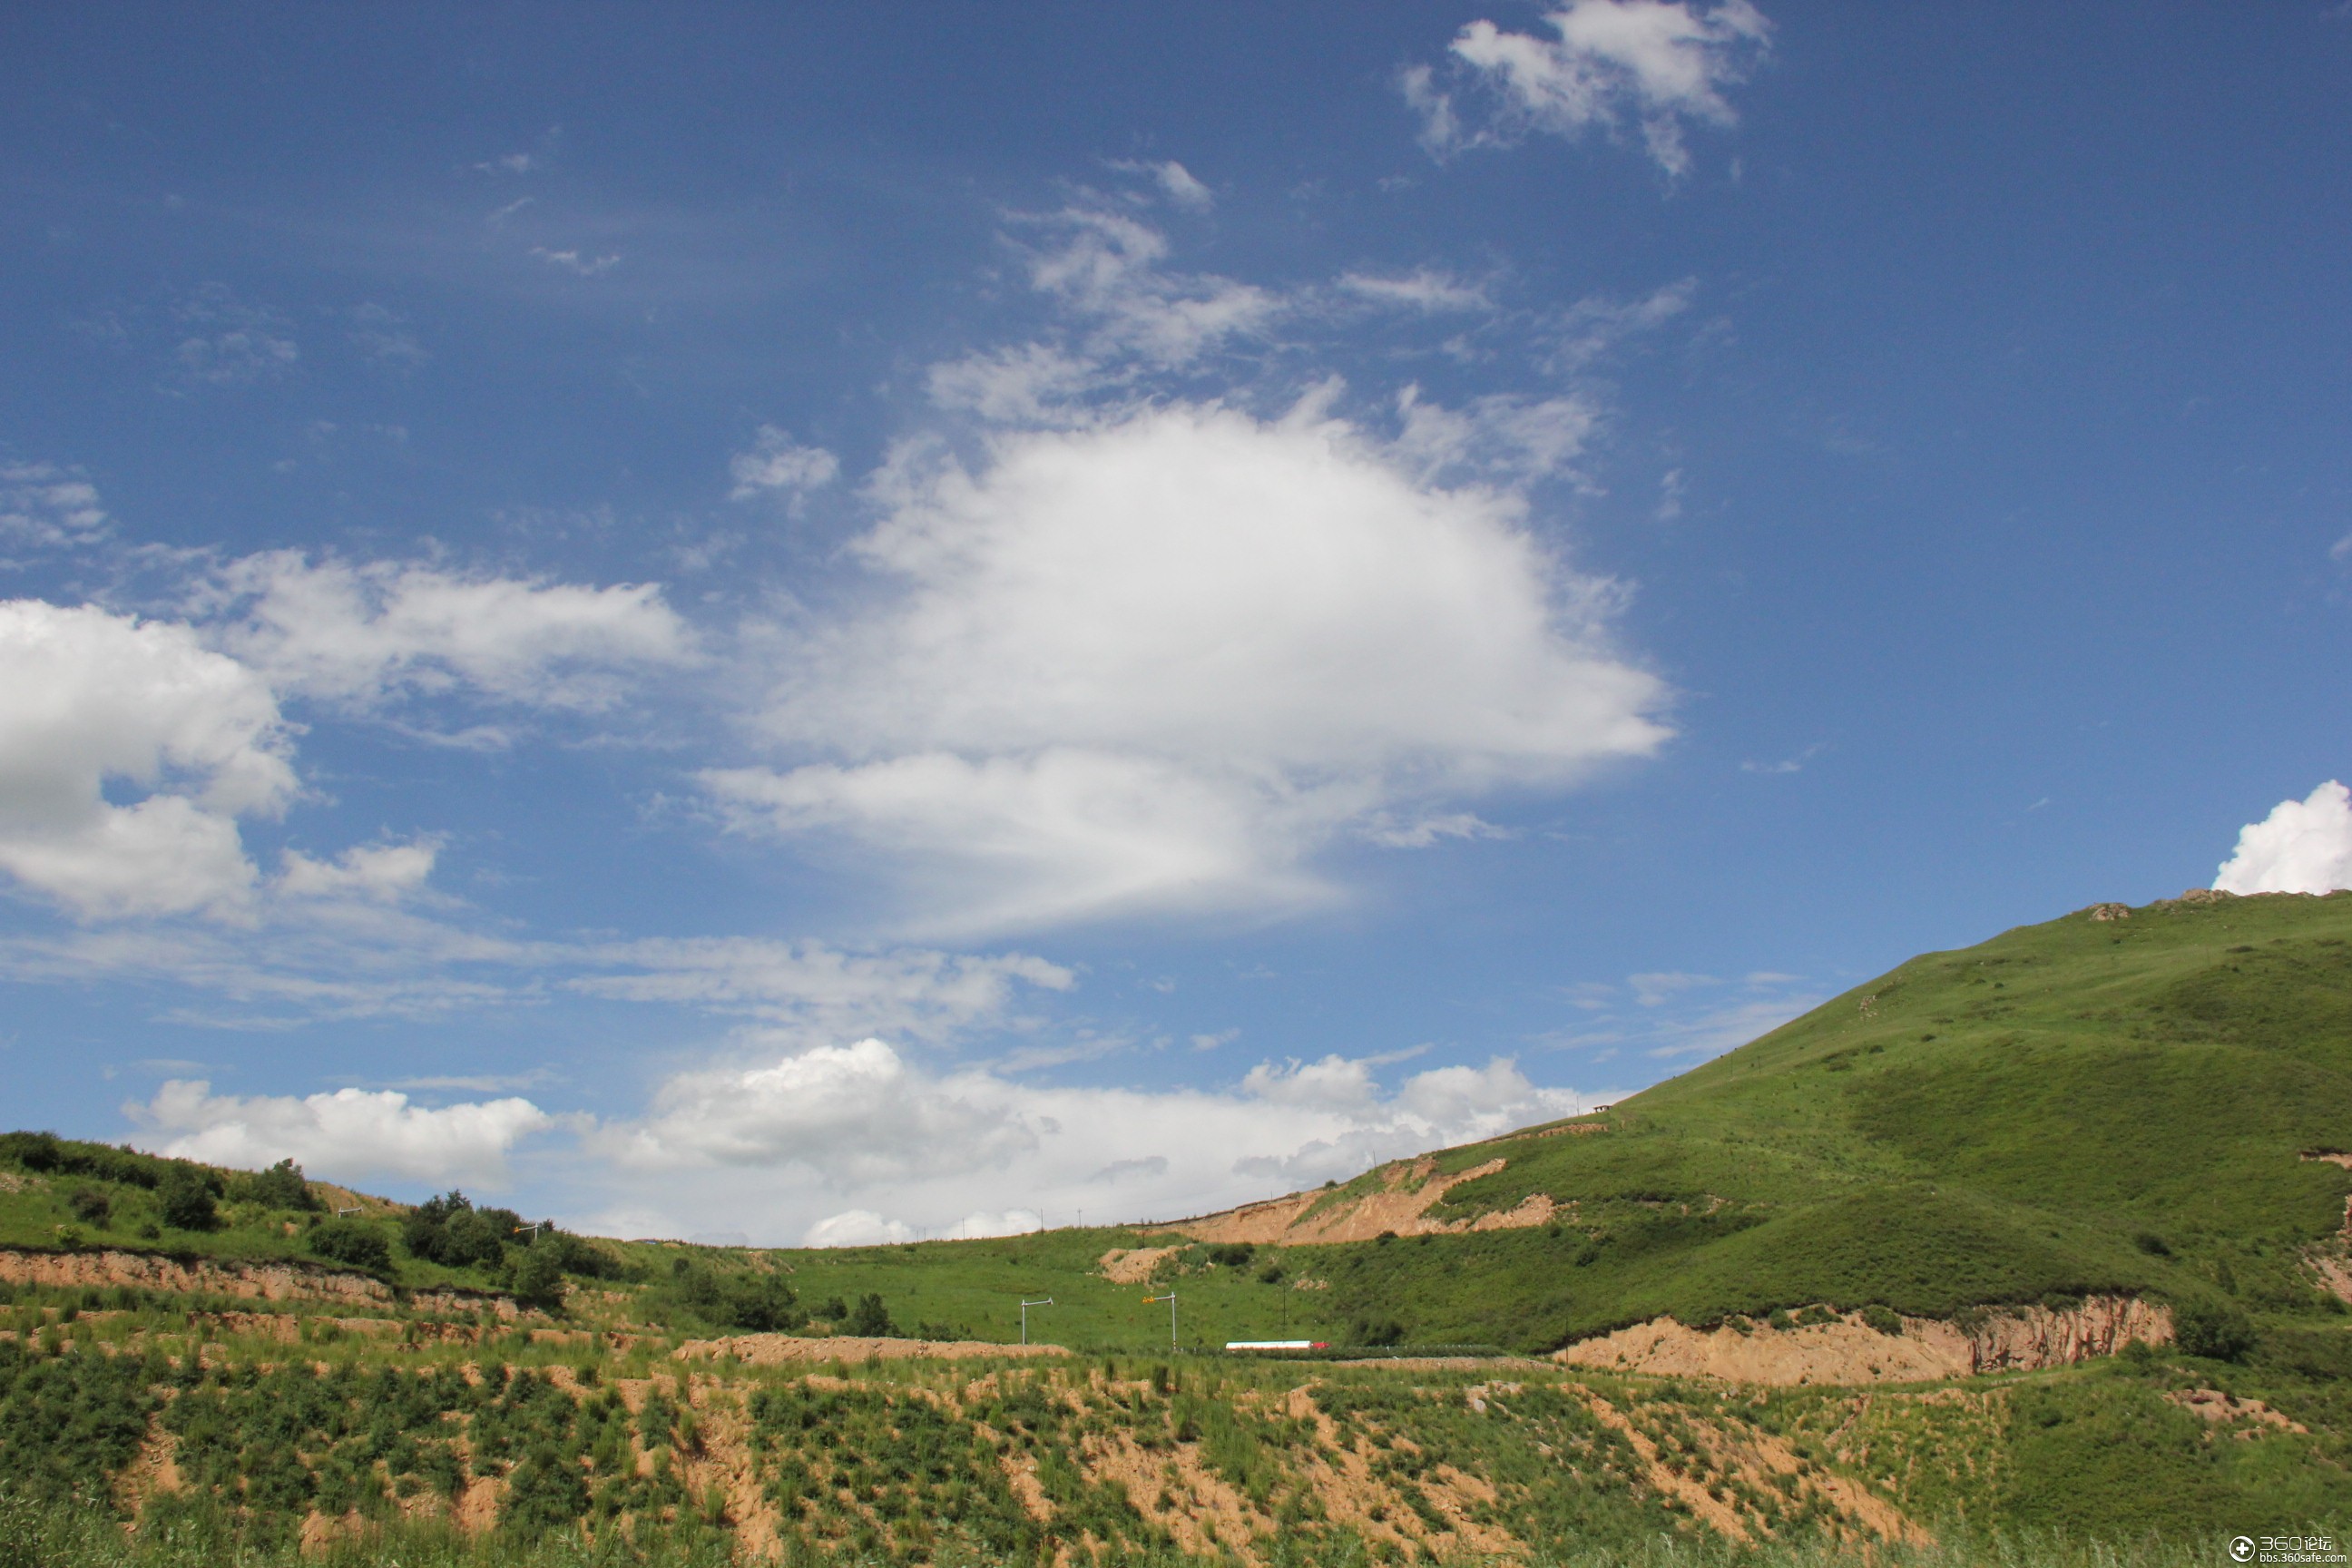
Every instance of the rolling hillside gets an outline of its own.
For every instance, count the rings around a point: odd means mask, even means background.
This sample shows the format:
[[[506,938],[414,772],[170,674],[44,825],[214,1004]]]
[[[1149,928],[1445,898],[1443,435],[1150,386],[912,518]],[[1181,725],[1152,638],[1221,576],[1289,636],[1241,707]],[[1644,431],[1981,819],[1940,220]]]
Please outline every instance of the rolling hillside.
[[[589,1539],[600,1552],[932,1562],[1489,1560],[1587,1549],[1620,1562],[1683,1537],[1738,1544],[1876,1542],[1881,1562],[2015,1528],[2070,1531],[2078,1544],[2352,1519],[2352,1279],[2345,1231],[2352,1144],[2352,900],[2191,896],[2133,910],[2104,905],[1907,964],[1742,1048],[1600,1113],[1379,1168],[1352,1182],[1163,1227],[807,1252],[578,1237],[451,1194],[412,1207],[309,1183],[296,1168],[232,1173],[42,1134],[0,1134],[0,1534],[44,1533],[44,1564],[111,1561],[111,1520],[156,1563],[398,1537],[402,1561]],[[1353,1345],[1357,1365],[1193,1359],[1227,1338],[1282,1335]],[[1022,1296],[1053,1295],[1028,1354],[1013,1345]],[[1159,1290],[1181,1298],[1174,1355]]]

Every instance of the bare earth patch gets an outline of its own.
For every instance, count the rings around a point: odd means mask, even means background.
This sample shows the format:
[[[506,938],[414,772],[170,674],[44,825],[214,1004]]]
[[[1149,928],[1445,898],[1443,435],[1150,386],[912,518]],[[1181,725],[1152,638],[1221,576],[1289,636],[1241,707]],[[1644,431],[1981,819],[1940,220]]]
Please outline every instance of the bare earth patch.
[[[1397,1162],[1381,1170],[1381,1187],[1309,1213],[1330,1195],[1321,1191],[1310,1191],[1158,1227],[1203,1243],[1282,1245],[1369,1241],[1387,1232],[1400,1237],[1536,1226],[1549,1221],[1557,1207],[1549,1194],[1532,1194],[1509,1211],[1492,1211],[1471,1219],[1448,1221],[1427,1214],[1452,1188],[1503,1170],[1507,1163],[1499,1157],[1456,1173],[1440,1173],[1433,1160],[1424,1157],[1412,1162]]]
[[[1173,1247],[1165,1247],[1114,1248],[1104,1253],[1098,1261],[1102,1277],[1112,1283],[1125,1285],[1146,1284],[1161,1260],[1175,1255],[1181,1248]]]
[[[2168,1392],[2164,1397],[2216,1426],[2239,1426],[2232,1436],[2249,1439],[2258,1436],[2266,1429],[2308,1435],[2308,1428],[2258,1399],[2242,1398],[2213,1388]]]
[[[1567,1345],[1555,1358],[1568,1363],[1667,1375],[1699,1375],[1732,1382],[1780,1385],[1924,1382],[1988,1372],[2066,1365],[2115,1352],[2134,1338],[2156,1346],[2172,1341],[2169,1309],[2127,1298],[2096,1297],[2068,1311],[2053,1311],[2039,1306],[1992,1311],[1969,1330],[1937,1319],[1904,1318],[1901,1334],[1883,1334],[1855,1315],[1780,1330],[1760,1321],[1745,1333],[1727,1323],[1711,1331],[1689,1328],[1665,1318]]]

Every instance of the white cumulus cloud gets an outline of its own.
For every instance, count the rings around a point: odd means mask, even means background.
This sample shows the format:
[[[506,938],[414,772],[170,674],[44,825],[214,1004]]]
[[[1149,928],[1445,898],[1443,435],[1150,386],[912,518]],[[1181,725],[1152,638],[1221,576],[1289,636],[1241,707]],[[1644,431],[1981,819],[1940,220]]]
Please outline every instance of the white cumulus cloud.
[[[1450,94],[1439,89],[1428,67],[1408,71],[1403,83],[1407,101],[1422,118],[1423,143],[1440,156],[1466,146],[1507,144],[1528,128],[1573,137],[1593,127],[1614,133],[1629,119],[1637,122],[1651,156],[1671,175],[1685,173],[1690,163],[1682,132],[1687,121],[1729,126],[1737,118],[1722,89],[1740,80],[1769,46],[1771,25],[1749,0],[1726,0],[1708,10],[1685,0],[1574,0],[1545,17],[1557,38],[1507,31],[1482,18],[1465,26],[1451,47],[1451,55],[1472,78],[1499,97],[1503,109],[1493,127],[1467,132]]]
[[[2323,893],[2352,887],[2352,790],[2332,779],[2319,785],[2305,800],[2280,802],[2263,820],[2242,827],[2232,857],[2220,868],[2213,888],[2238,894],[2271,892]]]
[[[1517,498],[1485,485],[1441,489],[1348,426],[1306,414],[1269,422],[1227,408],[1181,404],[1135,411],[1081,429],[1002,435],[977,473],[949,463],[900,476],[892,513],[853,546],[891,593],[856,615],[796,635],[765,721],[779,742],[832,756],[796,767],[711,770],[704,783],[744,829],[835,835],[879,851],[912,877],[933,926],[969,932],[1145,911],[1294,908],[1328,892],[1306,858],[1354,824],[1388,831],[1433,800],[1508,785],[1555,786],[1661,743],[1664,687],[1610,647],[1611,585],[1575,574],[1526,528]],[[1572,413],[1511,405],[1424,442],[1416,467],[1491,452],[1521,469],[1564,461],[1581,428]]]
[[[1384,1088],[1373,1061],[1333,1056],[1311,1062],[1262,1063],[1229,1088],[1144,1089],[1043,1084],[970,1067],[936,1072],[878,1039],[821,1047],[771,1060],[687,1071],[667,1081],[645,1118],[598,1129],[588,1146],[629,1172],[626,1200],[639,1225],[723,1223],[771,1239],[843,1246],[947,1234],[980,1236],[1032,1228],[1042,1215],[1056,1225],[1179,1217],[1358,1173],[1374,1163],[1579,1112],[1585,1103],[1573,1090],[1537,1086],[1509,1059],[1427,1068]]]
[[[0,602],[0,869],[87,917],[233,909],[248,898],[257,875],[242,847],[236,818],[278,814],[297,790],[284,726],[269,687],[254,670],[205,647],[189,626],[31,600]]]
[[[462,690],[502,701],[594,711],[619,700],[627,675],[648,668],[686,665],[697,658],[693,635],[652,584],[594,587],[448,571],[416,563],[313,562],[299,552],[281,550],[245,557],[222,565],[200,599],[215,645],[264,675],[282,693],[330,700],[362,708],[383,704],[401,695]]]
[[[553,1127],[557,1120],[525,1099],[514,1098],[436,1108],[418,1107],[400,1091],[348,1089],[302,1097],[215,1095],[206,1080],[173,1080],[164,1084],[151,1101],[122,1108],[144,1131],[140,1142],[161,1153],[235,1167],[257,1168],[291,1157],[312,1174],[347,1180],[372,1175],[393,1175],[443,1186],[465,1183],[497,1184],[505,1180],[507,1155],[521,1139]]]
[[[429,878],[438,854],[438,844],[430,838],[404,843],[354,847],[330,860],[313,858],[293,850],[285,851],[277,889],[284,895],[299,898],[357,898],[392,902],[420,890]]]
[[[977,1101],[954,1079],[938,1079],[916,1070],[890,1045],[870,1038],[845,1047],[820,1046],[760,1068],[683,1074],[665,1084],[646,1121],[608,1143],[613,1155],[633,1164],[799,1165],[843,1186],[865,1184],[917,1172],[964,1172],[999,1163],[1036,1145],[1034,1128],[1007,1106]]]

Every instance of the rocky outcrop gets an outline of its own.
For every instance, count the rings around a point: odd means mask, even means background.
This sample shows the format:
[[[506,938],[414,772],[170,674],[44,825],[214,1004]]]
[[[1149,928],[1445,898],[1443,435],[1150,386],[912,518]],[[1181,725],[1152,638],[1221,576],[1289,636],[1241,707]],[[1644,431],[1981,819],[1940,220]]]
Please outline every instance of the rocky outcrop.
[[[1708,1330],[1689,1328],[1668,1317],[1576,1342],[1555,1353],[1555,1359],[1573,1364],[1672,1375],[1709,1376],[1730,1382],[1782,1385],[1927,1381],[1991,1372],[2065,1365],[2115,1352],[2134,1339],[2154,1345],[2171,1342],[2173,1328],[2169,1309],[2133,1298],[2093,1297],[2073,1308],[2007,1307],[1964,1314],[1961,1321],[1905,1317],[1898,1333],[1883,1332],[1856,1313],[1778,1329],[1764,1321],[1737,1321]]]
[[[2134,1339],[2153,1346],[2169,1343],[2175,1336],[2171,1309],[2135,1298],[2099,1296],[2086,1299],[2079,1307],[2055,1311],[2041,1306],[1995,1310],[1987,1314],[1969,1331],[1973,1373],[2068,1365],[2116,1352]]]

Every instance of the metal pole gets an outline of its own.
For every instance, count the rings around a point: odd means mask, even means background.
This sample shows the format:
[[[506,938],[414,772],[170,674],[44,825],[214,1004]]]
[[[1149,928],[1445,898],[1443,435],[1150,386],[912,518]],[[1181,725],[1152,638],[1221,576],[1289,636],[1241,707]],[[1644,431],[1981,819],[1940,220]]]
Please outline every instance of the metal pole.
[[[1025,1346],[1028,1342],[1026,1330],[1026,1312],[1029,1308],[1054,1304],[1053,1299],[1049,1298],[1035,1301],[1031,1301],[1025,1299],[1021,1300],[1021,1343]]]
[[[1162,1300],[1167,1301],[1171,1308],[1171,1354],[1177,1353],[1178,1346],[1177,1292],[1173,1289],[1164,1297],[1148,1297],[1144,1299],[1148,1305]]]

